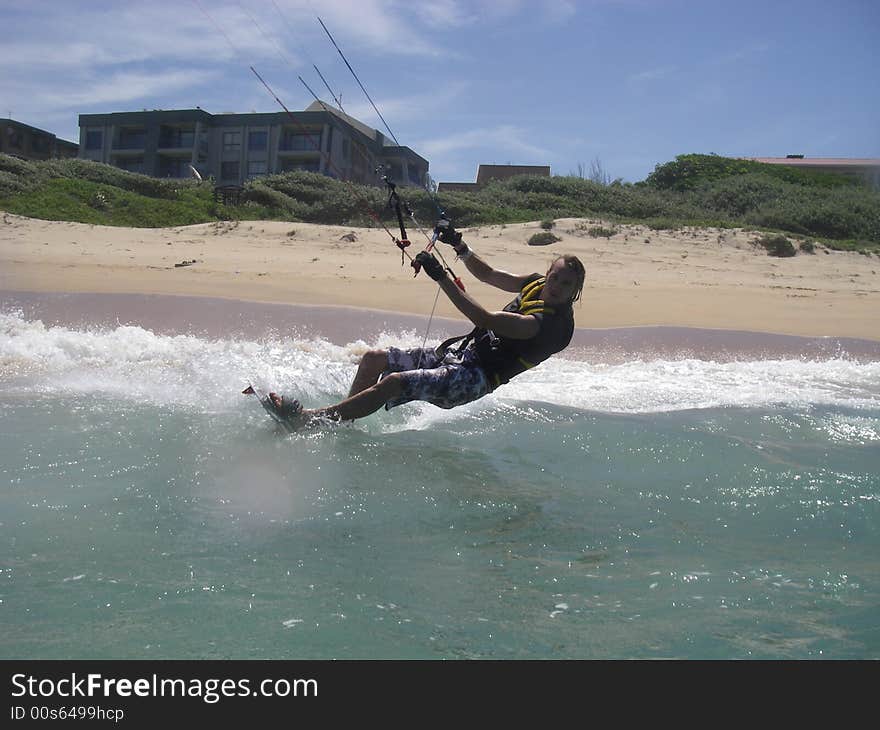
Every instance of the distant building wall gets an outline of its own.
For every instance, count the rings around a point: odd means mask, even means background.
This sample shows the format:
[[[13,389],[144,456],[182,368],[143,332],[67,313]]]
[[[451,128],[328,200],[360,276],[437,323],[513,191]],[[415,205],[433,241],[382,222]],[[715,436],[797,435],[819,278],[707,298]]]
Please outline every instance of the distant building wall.
[[[481,164],[478,169],[477,177],[476,181],[478,185],[483,185],[492,180],[501,180],[520,175],[525,175],[545,177],[549,177],[551,173],[550,166],[497,165],[485,165]]]
[[[476,183],[442,182],[438,183],[438,192],[448,192],[452,191],[463,192],[473,192],[480,189],[489,182],[493,180],[502,180],[521,175],[547,177],[551,176],[551,166],[510,165],[487,165],[481,164],[478,168]]]
[[[0,119],[0,152],[30,160],[44,160],[56,158],[63,158],[76,157],[78,152],[78,144],[59,139],[53,134],[47,131],[33,127],[11,119]]]
[[[739,158],[767,164],[783,165],[800,169],[807,169],[860,178],[875,188],[880,189],[880,159],[872,158],[811,158],[793,155],[781,158],[767,157],[757,158],[753,157]]]
[[[438,192],[474,192],[480,189],[482,186],[476,183],[442,182],[438,184]]]

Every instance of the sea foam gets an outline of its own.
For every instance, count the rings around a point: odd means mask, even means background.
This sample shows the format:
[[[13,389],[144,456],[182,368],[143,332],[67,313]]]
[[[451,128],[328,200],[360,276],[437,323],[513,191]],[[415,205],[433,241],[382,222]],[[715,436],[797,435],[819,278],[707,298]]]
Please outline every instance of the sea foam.
[[[21,313],[0,313],[0,389],[19,394],[70,395],[105,395],[162,405],[222,409],[238,400],[234,398],[249,381],[293,395],[311,406],[325,405],[345,396],[361,355],[369,349],[397,345],[408,348],[421,345],[421,337],[414,331],[384,332],[370,339],[337,345],[321,338],[211,339],[188,334],[168,335],[129,325],[107,328],[74,329],[26,319]],[[536,402],[583,410],[614,413],[654,413],[723,407],[836,406],[856,409],[880,406],[880,362],[857,362],[846,358],[818,359],[748,359],[719,362],[708,359],[638,359],[612,364],[554,357],[462,412],[472,413],[514,402]],[[431,407],[436,418],[456,418],[454,413],[441,414]]]

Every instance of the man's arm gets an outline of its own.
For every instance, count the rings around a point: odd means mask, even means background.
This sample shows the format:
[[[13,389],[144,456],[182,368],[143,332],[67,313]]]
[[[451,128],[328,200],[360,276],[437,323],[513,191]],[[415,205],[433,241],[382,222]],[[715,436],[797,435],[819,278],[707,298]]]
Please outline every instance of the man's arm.
[[[495,269],[474,253],[462,239],[461,234],[453,228],[450,222],[444,219],[439,221],[435,229],[440,241],[452,246],[458,256],[465,264],[468,271],[481,281],[508,292],[519,292],[537,274],[516,275],[499,269]]]
[[[449,277],[445,276],[438,281],[442,289],[456,308],[478,327],[489,330],[500,336],[515,339],[529,339],[537,335],[540,328],[540,323],[534,315],[525,315],[509,312],[490,312],[484,308],[469,295],[461,290]]]
[[[476,254],[471,251],[464,261],[466,267],[478,280],[505,291],[518,293],[534,274],[522,275],[517,275],[492,267]]]

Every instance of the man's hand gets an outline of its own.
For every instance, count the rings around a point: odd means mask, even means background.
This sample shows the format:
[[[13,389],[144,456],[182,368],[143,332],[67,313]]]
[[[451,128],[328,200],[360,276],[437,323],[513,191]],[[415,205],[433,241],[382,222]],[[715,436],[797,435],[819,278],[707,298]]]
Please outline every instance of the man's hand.
[[[462,234],[455,230],[451,222],[445,219],[439,219],[435,227],[435,232],[441,242],[457,247],[461,244]]]
[[[445,270],[438,260],[430,252],[422,251],[414,257],[413,264],[422,267],[430,278],[435,281],[440,281],[448,276]]]
[[[440,219],[435,226],[435,234],[439,240],[452,246],[456,254],[460,260],[465,261],[470,257],[472,253],[467,244],[462,241],[462,234],[454,229],[450,221],[444,219]]]

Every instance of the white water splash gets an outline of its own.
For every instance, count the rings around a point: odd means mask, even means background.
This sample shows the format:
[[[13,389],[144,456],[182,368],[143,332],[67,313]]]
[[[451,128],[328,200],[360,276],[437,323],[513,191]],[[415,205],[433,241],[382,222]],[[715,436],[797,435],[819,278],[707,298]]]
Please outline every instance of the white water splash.
[[[322,339],[209,339],[188,335],[163,335],[135,326],[76,330],[27,320],[19,313],[0,313],[0,391],[54,395],[101,394],[155,404],[225,410],[249,381],[293,395],[311,406],[326,405],[345,396],[361,355],[368,349],[393,345],[408,347],[421,345],[418,332],[383,333],[370,342],[359,340],[340,347]],[[436,422],[472,417],[488,409],[506,408],[518,402],[538,402],[598,412],[644,413],[725,407],[745,407],[833,405],[859,409],[880,407],[880,363],[859,363],[849,360],[756,360],[720,363],[709,360],[637,360],[611,365],[555,358],[522,375],[481,401],[449,412],[421,404],[409,407],[408,427],[420,428]]]

